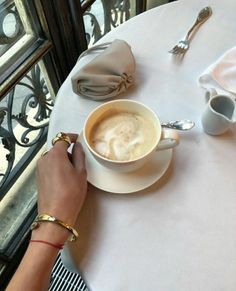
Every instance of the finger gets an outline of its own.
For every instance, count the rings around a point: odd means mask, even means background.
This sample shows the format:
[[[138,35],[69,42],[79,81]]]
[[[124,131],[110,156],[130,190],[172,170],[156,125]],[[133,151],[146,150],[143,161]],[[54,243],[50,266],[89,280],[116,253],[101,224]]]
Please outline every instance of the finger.
[[[46,156],[50,151],[51,150],[46,150],[42,152],[41,157],[42,158]]]
[[[70,138],[72,143],[75,143],[77,141],[78,135],[79,134],[70,133],[66,133],[69,137]]]
[[[68,142],[58,139],[60,140],[57,140],[54,144],[53,148],[60,150],[64,152],[67,152],[67,150],[69,146]],[[66,135],[70,138],[71,142],[71,143],[75,143],[77,139],[78,135],[76,134],[70,133],[66,133]]]
[[[85,163],[85,154],[82,146],[81,143],[77,142],[74,145],[72,150],[72,154],[71,159],[72,163],[78,171],[79,171],[86,168]]]

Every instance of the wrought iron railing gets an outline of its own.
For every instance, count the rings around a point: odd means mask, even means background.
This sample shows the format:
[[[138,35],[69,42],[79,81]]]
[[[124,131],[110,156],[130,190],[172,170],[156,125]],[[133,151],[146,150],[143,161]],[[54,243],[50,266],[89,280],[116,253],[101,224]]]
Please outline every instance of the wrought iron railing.
[[[53,101],[48,89],[45,79],[38,64],[36,64],[30,71],[2,100],[0,103],[0,134],[2,146],[1,147],[0,182],[0,199],[7,192],[28,164],[37,151],[45,141],[49,119],[53,106]]]
[[[88,46],[93,44],[112,29],[116,27],[127,20],[131,17],[131,2],[133,1],[127,0],[100,0],[100,4],[101,10],[97,12],[104,14],[103,15],[103,20],[101,24],[98,19],[98,15],[92,11],[92,7],[87,4],[91,4],[97,1],[90,0],[92,1],[83,1],[82,6],[84,13],[84,19],[89,18],[91,24],[91,28],[90,32],[89,30],[88,20],[85,24],[87,23],[87,27],[85,26],[86,31],[86,35]]]

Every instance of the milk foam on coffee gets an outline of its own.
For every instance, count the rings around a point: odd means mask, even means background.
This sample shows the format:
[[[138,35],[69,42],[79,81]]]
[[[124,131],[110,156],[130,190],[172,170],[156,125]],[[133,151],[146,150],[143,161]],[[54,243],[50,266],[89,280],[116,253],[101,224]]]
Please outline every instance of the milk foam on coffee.
[[[152,122],[146,119],[140,115],[127,112],[118,112],[103,119],[96,124],[92,130],[90,136],[90,144],[95,151],[104,157],[109,159],[121,161],[127,161],[132,160],[144,155],[152,148],[155,143],[156,139],[156,131]]]

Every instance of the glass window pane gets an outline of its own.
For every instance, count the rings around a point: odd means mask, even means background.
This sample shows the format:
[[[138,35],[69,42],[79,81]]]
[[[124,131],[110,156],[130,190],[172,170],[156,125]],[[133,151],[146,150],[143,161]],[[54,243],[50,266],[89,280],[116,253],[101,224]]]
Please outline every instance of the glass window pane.
[[[11,66],[15,66],[14,70],[16,69],[16,65],[22,63],[33,51],[30,47],[34,46],[34,51],[40,46],[39,42],[43,42],[46,38],[44,38],[39,21],[38,17],[36,13],[36,8],[33,1],[24,0],[0,0],[0,65],[1,83],[3,79],[8,77],[7,72],[12,72],[12,70],[8,70]]]
[[[5,52],[17,42],[26,33],[18,11],[14,1],[12,1],[0,0],[0,57]]]

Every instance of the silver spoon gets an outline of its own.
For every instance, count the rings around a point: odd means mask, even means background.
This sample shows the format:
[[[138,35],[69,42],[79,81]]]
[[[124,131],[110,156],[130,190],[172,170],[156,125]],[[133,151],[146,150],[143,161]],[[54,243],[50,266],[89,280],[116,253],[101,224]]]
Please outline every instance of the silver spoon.
[[[189,130],[194,127],[195,123],[193,121],[189,120],[178,120],[176,121],[170,121],[165,123],[161,123],[161,125],[162,127],[174,129],[179,130]]]

